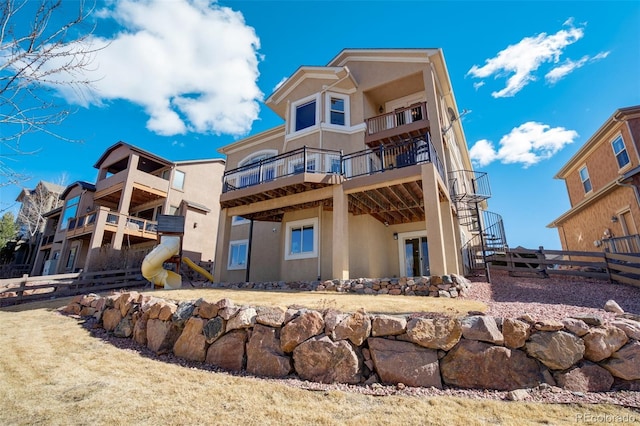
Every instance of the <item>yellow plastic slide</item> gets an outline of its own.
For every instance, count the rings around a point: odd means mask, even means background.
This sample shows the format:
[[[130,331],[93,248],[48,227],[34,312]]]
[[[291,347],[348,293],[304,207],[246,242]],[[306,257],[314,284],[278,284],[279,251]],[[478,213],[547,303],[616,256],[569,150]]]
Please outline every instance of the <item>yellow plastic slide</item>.
[[[163,263],[173,256],[178,254],[180,250],[180,238],[171,236],[162,236],[160,244],[153,249],[144,259],[141,268],[142,275],[156,286],[163,287],[166,289],[172,289],[181,288],[182,284],[182,278],[178,273],[163,269]]]
[[[214,282],[213,276],[207,271],[203,268],[194,263],[192,260],[187,257],[182,257],[182,261],[188,266],[195,271],[207,278],[210,282]]]

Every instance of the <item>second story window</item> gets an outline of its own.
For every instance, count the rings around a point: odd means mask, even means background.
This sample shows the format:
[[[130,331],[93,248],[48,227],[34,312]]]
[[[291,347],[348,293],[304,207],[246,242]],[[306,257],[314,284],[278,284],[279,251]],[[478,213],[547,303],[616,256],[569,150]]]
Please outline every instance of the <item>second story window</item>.
[[[80,200],[80,196],[76,196],[66,201],[64,211],[64,215],[62,218],[60,229],[62,230],[66,229],[69,221],[69,219],[76,217],[78,207]]]
[[[296,106],[295,115],[295,131],[299,131],[312,126],[316,124],[316,99],[298,106]]]
[[[623,168],[625,166],[630,162],[628,154],[623,140],[621,136],[619,136],[612,142],[612,146],[619,168]]]
[[[173,189],[184,190],[185,173],[181,171],[175,169],[172,184]]]
[[[345,126],[345,100],[340,98],[334,97],[332,96],[330,99],[330,124]]]
[[[585,194],[591,192],[592,190],[592,186],[590,180],[588,171],[586,165],[579,170],[579,173],[580,177],[585,193]]]

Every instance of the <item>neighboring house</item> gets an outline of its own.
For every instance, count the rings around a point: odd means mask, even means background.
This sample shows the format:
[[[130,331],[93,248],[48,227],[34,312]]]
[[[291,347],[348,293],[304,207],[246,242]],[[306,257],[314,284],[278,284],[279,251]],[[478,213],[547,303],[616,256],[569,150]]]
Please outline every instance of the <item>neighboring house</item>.
[[[33,271],[33,275],[71,272],[83,269],[87,271],[104,269],[108,257],[117,254],[129,256],[129,264],[139,264],[144,256],[157,244],[156,224],[158,215],[179,215],[185,217],[185,231],[182,244],[182,254],[195,262],[213,260],[215,253],[215,242],[219,213],[219,198],[225,161],[221,159],[213,159],[173,162],[123,142],[119,142],[106,150],[94,166],[99,171],[96,183],[76,182],[68,186],[60,196],[65,205],[48,213],[48,222]]]
[[[567,163],[561,169],[554,178],[565,180],[571,208],[547,226],[557,228],[563,250],[582,251],[640,252],[640,238],[637,233],[640,228],[640,159],[638,145],[640,141],[640,105],[617,109]]]
[[[18,225],[20,234],[22,238],[17,249],[14,263],[25,265],[32,265],[43,230],[44,231],[46,219],[45,214],[51,210],[61,205],[62,202],[60,196],[66,187],[49,182],[41,181],[32,189],[23,189],[15,200],[21,204],[16,221]],[[30,267],[24,272],[30,272]]]
[[[233,143],[220,149],[227,159],[223,188],[214,277],[216,281],[284,281],[433,275],[466,272],[477,262],[472,257],[484,251],[478,248],[490,238],[494,245],[504,245],[504,233],[487,233],[487,227],[494,225],[502,232],[502,222],[489,224],[482,211],[490,194],[486,174],[474,172],[443,55],[441,49],[345,49],[325,66],[302,66],[266,99],[266,105],[285,121],[282,125]]]

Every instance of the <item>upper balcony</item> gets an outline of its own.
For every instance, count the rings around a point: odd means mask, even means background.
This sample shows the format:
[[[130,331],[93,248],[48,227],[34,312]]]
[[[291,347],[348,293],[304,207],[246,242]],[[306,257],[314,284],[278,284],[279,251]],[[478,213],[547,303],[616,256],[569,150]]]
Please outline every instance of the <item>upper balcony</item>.
[[[429,123],[427,112],[426,103],[418,103],[405,108],[397,109],[397,110],[370,118],[366,120],[367,130],[365,137],[365,143],[371,147],[395,143],[420,136],[428,133]]]
[[[368,176],[377,175],[387,172],[391,175],[399,173],[401,169],[428,163],[433,163],[444,183],[445,177],[443,165],[427,134],[408,139],[401,143],[380,146],[345,155],[337,151],[304,148],[225,172],[223,179],[223,193],[221,197],[221,208],[227,208],[240,206],[300,193],[351,180],[355,183]],[[372,189],[366,194],[361,194],[365,199],[359,201],[359,194],[351,194],[352,206],[359,206],[358,213],[370,213],[384,223],[400,223],[425,217],[419,194],[409,196],[410,200],[401,201],[408,212],[395,217],[393,211],[398,210],[397,201],[407,198],[407,188],[402,184],[384,184],[381,190],[385,194],[376,195],[378,189]],[[299,204],[277,208],[257,214],[246,216],[258,220],[279,220],[285,209],[292,210],[317,205],[318,200],[307,200],[301,195]],[[373,206],[368,199],[386,199],[389,191],[393,193],[393,202],[380,202]],[[418,169],[411,179],[411,182],[422,180]],[[363,180],[362,184],[366,186],[370,183]]]
[[[169,182],[168,180],[139,169],[134,170],[124,169],[101,180],[96,183],[96,190],[94,198],[98,204],[105,205],[119,205],[124,189],[125,185],[127,181],[132,181],[133,185],[130,206],[134,207],[143,204],[168,197]]]
[[[116,233],[120,222],[124,220],[124,232],[128,237],[132,244],[157,239],[156,226],[157,228],[157,222],[126,215],[120,215],[115,212],[109,212],[100,219],[97,211],[92,211],[80,216],[69,219],[66,230],[66,234],[67,238],[76,238],[81,237],[86,238],[95,232],[98,227],[102,227],[105,233]]]

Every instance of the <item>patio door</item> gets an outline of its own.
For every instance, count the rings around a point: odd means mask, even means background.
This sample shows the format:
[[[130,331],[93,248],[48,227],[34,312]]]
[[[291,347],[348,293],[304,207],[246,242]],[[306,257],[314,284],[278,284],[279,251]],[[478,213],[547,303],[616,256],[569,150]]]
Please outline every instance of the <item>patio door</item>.
[[[428,245],[426,235],[412,235],[413,233],[408,233],[400,237],[400,265],[401,275],[407,277],[426,276],[430,275],[429,261],[428,256]]]

